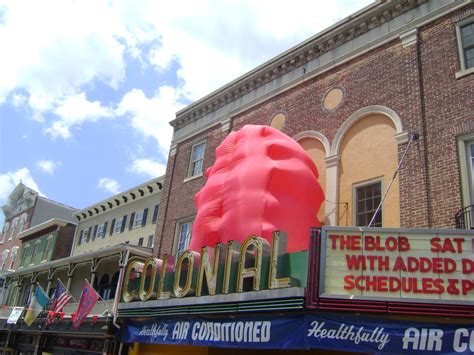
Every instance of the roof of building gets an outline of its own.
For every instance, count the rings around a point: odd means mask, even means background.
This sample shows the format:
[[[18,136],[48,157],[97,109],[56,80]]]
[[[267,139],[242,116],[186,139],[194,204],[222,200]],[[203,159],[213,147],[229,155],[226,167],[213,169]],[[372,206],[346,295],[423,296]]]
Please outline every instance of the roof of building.
[[[180,134],[176,135],[177,130],[188,125],[199,126],[207,124],[211,121],[215,123],[217,116],[221,119],[228,118],[229,112],[235,113],[236,109],[249,108],[243,103],[257,102],[294,85],[351,58],[401,35],[411,29],[416,28],[444,13],[468,4],[470,2],[458,2],[451,0],[379,0],[342,20],[252,70],[183,109],[177,112],[175,119],[170,122],[176,132],[172,142],[187,138]],[[193,123],[204,117],[202,124]],[[277,84],[276,79],[280,79],[281,83]],[[402,16],[410,12],[409,16]]]
[[[148,181],[112,196],[76,212],[74,215],[77,221],[80,221],[89,217],[101,214],[127,203],[138,200],[145,197],[158,192],[163,189],[164,176],[161,176]]]
[[[21,239],[51,227],[54,226],[66,227],[68,224],[76,225],[75,224],[68,221],[63,220],[61,219],[53,218],[51,219],[19,233],[18,234],[18,238]]]

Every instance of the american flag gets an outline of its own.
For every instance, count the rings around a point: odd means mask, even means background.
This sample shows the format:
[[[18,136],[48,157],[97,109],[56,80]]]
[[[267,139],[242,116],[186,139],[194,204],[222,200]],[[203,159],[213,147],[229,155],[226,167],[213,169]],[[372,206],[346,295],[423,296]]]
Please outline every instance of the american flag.
[[[58,312],[61,312],[62,308],[70,301],[72,297],[70,293],[66,289],[62,283],[58,279],[58,284],[56,288],[51,302],[50,309],[48,313],[46,324],[51,324],[56,316]]]

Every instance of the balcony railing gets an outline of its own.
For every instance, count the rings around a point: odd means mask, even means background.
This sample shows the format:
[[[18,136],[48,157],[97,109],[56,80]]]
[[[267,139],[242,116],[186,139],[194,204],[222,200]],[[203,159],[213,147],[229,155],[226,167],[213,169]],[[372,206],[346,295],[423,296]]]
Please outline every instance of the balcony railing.
[[[114,300],[112,299],[110,300],[102,301],[98,301],[90,313],[90,315],[104,315],[107,310],[111,316],[112,313]],[[66,318],[67,317],[71,316],[69,315],[76,312],[78,305],[78,303],[68,303],[63,309],[63,310],[66,314]]]
[[[470,205],[463,208],[457,212],[455,216],[456,228],[461,229],[474,229],[474,205]]]

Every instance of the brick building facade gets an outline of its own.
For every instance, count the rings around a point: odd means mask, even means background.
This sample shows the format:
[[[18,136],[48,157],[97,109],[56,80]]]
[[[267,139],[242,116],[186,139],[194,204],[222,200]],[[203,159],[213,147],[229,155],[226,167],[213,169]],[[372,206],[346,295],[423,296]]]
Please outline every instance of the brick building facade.
[[[356,225],[355,193],[360,185],[375,178],[380,180],[382,193],[387,187],[406,149],[406,155],[383,208],[382,226],[409,228],[425,227],[436,228],[452,228],[456,226],[455,214],[463,208],[474,204],[472,193],[472,168],[469,149],[474,129],[473,105],[474,101],[473,70],[468,64],[467,32],[474,21],[474,6],[466,1],[381,1],[368,7],[246,74],[224,87],[177,113],[177,117],[171,124],[174,129],[155,237],[155,254],[176,253],[181,236],[190,226],[183,227],[196,213],[193,198],[205,183],[204,171],[214,163],[216,148],[230,131],[238,130],[246,124],[273,125],[299,142],[310,152],[313,148],[314,159],[322,177],[320,181],[325,191],[326,201],[320,220],[327,225]],[[394,160],[381,172],[375,172],[378,166],[386,160]],[[196,157],[199,161],[199,171],[193,171]],[[411,133],[419,134],[419,139],[410,141]],[[350,152],[345,148],[358,146]]]

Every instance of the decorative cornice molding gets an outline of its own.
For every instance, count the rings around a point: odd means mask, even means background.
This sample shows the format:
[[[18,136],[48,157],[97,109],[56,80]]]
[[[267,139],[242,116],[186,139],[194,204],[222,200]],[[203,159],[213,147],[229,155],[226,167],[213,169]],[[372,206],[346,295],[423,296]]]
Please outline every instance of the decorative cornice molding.
[[[418,32],[417,28],[414,28],[400,35],[399,37],[402,43],[402,47],[404,47],[405,48],[414,44],[417,43],[418,37]]]
[[[176,130],[214,111],[256,89],[326,53],[407,12],[429,0],[396,0],[392,1],[382,0],[371,5],[350,16],[297,46],[292,48],[281,55],[269,61],[191,105],[177,113],[177,118],[170,123]]]

